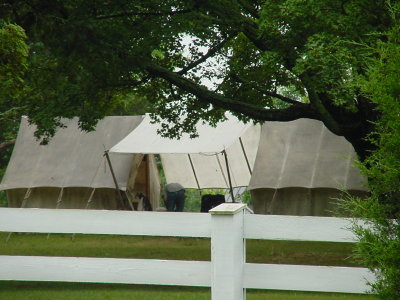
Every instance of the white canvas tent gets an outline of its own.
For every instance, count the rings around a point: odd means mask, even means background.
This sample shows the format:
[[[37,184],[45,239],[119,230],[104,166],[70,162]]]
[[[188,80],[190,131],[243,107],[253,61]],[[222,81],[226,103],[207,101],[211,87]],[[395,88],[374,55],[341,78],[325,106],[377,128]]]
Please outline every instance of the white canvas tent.
[[[335,208],[335,198],[339,197],[342,190],[354,195],[365,196],[367,192],[365,185],[366,181],[353,165],[356,154],[351,144],[342,137],[337,136],[332,133],[319,121],[308,119],[300,119],[292,122],[267,122],[262,126],[258,151],[253,174],[248,188],[251,193],[255,213],[266,214],[305,215],[318,215],[323,216],[330,215]]]
[[[200,122],[196,126],[199,137],[191,139],[186,133],[179,139],[172,139],[161,137],[157,132],[161,128],[161,124],[152,124],[150,117],[146,116],[141,124],[126,137],[110,149],[110,153],[128,154],[132,153],[151,154],[160,154],[167,182],[178,182],[186,188],[202,189],[207,188],[225,188],[247,186],[251,176],[251,171],[253,167],[257,150],[259,135],[259,126],[254,126],[250,124],[245,124],[231,115],[227,115],[227,120],[219,123],[215,128]],[[229,165],[228,170],[225,165]]]
[[[30,126],[27,119],[23,116],[14,149],[7,169],[0,186],[0,190],[7,190],[9,206],[13,207],[78,208],[119,209],[127,206],[126,194],[136,205],[141,201],[134,196],[141,192],[149,196],[153,208],[159,207],[160,183],[157,167],[153,156],[134,155],[122,156],[110,154],[110,159],[112,163],[115,175],[115,183],[111,174],[104,155],[104,151],[122,139],[142,122],[143,116],[128,117],[107,117],[99,122],[95,130],[88,133],[81,131],[78,127],[78,119],[62,120],[66,127],[59,130],[48,145],[41,145],[34,137],[35,126]],[[120,193],[116,191],[116,182],[124,198],[120,199]]]

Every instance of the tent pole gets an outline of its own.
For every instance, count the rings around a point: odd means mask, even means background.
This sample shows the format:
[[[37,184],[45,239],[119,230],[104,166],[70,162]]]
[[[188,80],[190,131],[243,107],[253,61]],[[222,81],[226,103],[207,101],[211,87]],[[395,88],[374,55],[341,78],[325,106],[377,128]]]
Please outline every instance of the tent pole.
[[[85,209],[88,209],[90,205],[92,202],[93,197],[95,192],[95,188],[93,188],[87,202]]]
[[[145,178],[146,182],[145,184],[146,194],[149,200],[150,201],[151,201],[150,190],[150,156],[149,154],[145,154],[144,156],[145,164],[145,170],[146,175]],[[144,203],[144,198],[143,201]]]
[[[124,207],[124,203],[120,188],[119,189],[118,183],[116,179],[115,175],[111,162],[109,155],[109,153],[107,149],[105,152],[104,150],[104,156],[106,157],[111,173],[114,183],[116,187],[117,192],[122,206],[123,209]]]
[[[198,180],[196,172],[194,168],[194,167],[190,154],[187,154],[188,156],[191,167],[192,168],[196,183],[199,191],[200,198],[201,200],[202,194],[202,193]]]
[[[215,156],[218,163],[218,165],[220,169],[223,179],[226,185],[228,185],[228,184],[227,177],[226,179],[225,173],[222,166],[221,162],[219,158],[219,156],[217,153]]]
[[[32,190],[33,189],[29,188],[28,189],[26,192],[21,205],[21,208],[25,208],[25,207],[27,203],[28,199],[30,196]]]
[[[57,200],[56,209],[58,209],[61,204],[64,191],[64,187],[61,187],[61,189]]]
[[[191,167],[192,168],[196,183],[199,190],[201,190],[198,179],[193,163],[191,158],[190,154],[186,154],[188,155],[188,157]],[[200,193],[201,195],[201,192]]]
[[[235,202],[234,197],[233,189],[231,179],[228,160],[227,154],[225,150],[223,150],[223,155],[224,153],[225,160],[227,171],[228,178],[229,182],[230,194],[231,194],[232,202],[233,203]]]
[[[250,166],[246,152],[243,144],[242,139],[243,138],[239,137],[240,144],[245,158],[248,168],[250,175],[252,175],[252,171]]]

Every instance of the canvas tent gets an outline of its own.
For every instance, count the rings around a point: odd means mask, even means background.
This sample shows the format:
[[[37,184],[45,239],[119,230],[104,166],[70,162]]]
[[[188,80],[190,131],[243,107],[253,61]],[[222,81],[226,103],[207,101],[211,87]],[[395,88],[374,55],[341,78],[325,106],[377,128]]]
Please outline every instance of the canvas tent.
[[[143,193],[149,196],[153,208],[159,207],[160,183],[157,167],[153,155],[137,155],[119,156],[110,154],[110,159],[112,163],[115,175],[115,183],[104,155],[104,151],[122,139],[142,122],[143,116],[133,116],[125,117],[113,116],[100,120],[94,131],[87,133],[78,129],[78,119],[62,120],[66,127],[59,130],[48,145],[41,145],[34,137],[35,126],[29,125],[27,118],[22,118],[18,135],[14,149],[0,188],[7,191],[9,206],[14,207],[73,208],[118,209],[127,208],[127,198],[131,199],[137,209],[141,209],[141,200],[135,197],[137,193]],[[120,200],[120,193],[116,191],[116,183],[121,191],[124,200]]]
[[[356,154],[351,144],[342,137],[337,136],[332,133],[319,121],[308,119],[300,119],[292,122],[267,122],[261,127],[260,141],[253,174],[248,187],[251,193],[255,213],[265,214],[308,215],[316,215],[323,216],[330,215],[335,208],[335,200],[341,193],[342,189],[354,195],[365,196],[367,192],[364,179],[353,165]]]
[[[250,179],[256,155],[259,136],[259,127],[251,124],[245,124],[231,115],[227,115],[227,119],[217,124],[215,128],[200,121],[196,126],[199,137],[191,139],[189,135],[185,134],[179,139],[171,139],[160,136],[158,132],[162,125],[158,124],[152,124],[150,117],[146,116],[141,124],[126,137],[110,149],[110,153],[129,154],[133,153],[150,154],[160,154],[167,183],[177,182],[186,188],[204,189],[209,188],[226,188],[242,186],[247,186]]]

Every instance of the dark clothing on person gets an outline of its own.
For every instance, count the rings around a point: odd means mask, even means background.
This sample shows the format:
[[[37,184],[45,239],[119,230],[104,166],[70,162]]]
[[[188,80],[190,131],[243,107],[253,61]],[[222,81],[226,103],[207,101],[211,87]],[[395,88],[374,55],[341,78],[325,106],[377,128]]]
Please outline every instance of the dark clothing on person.
[[[185,195],[185,191],[183,187],[178,183],[170,183],[165,186],[165,203],[167,211],[169,211],[182,212],[184,208]]]
[[[152,207],[151,203],[148,197],[142,193],[137,193],[136,196],[139,199],[143,199],[143,207],[145,211],[151,211],[153,210]]]

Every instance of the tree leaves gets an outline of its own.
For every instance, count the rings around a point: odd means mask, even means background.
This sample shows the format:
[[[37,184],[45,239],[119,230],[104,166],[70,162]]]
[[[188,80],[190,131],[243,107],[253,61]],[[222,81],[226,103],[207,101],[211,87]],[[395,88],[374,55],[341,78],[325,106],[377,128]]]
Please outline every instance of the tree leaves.
[[[352,216],[359,217],[366,219],[370,227],[366,229],[356,225],[352,228],[360,239],[357,249],[358,257],[377,275],[377,281],[371,284],[372,288],[382,299],[398,299],[400,295],[400,160],[400,77],[399,73],[400,67],[400,23],[396,15],[400,10],[399,3],[392,7],[394,15],[394,27],[386,33],[387,40],[378,44],[371,54],[367,75],[361,82],[364,93],[368,95],[376,105],[376,109],[380,112],[380,117],[376,124],[376,129],[369,137],[376,148],[360,166],[362,171],[369,179],[369,187],[371,195],[368,199],[352,199],[346,204],[349,208]]]
[[[152,103],[151,111],[171,122],[178,121],[171,135],[191,129],[193,121],[202,119],[208,122],[223,118],[222,110],[227,110],[245,120],[251,118],[258,121],[285,121],[305,117],[321,120],[334,133],[345,136],[362,156],[367,145],[362,141],[376,117],[366,98],[361,94],[356,80],[365,66],[360,43],[375,44],[378,37],[371,34],[389,27],[389,13],[382,0],[319,1],[315,0],[231,1],[222,0],[206,1],[148,0],[88,1],[80,0],[56,2],[34,0],[27,2],[6,1],[0,16],[20,24],[27,32],[31,49],[28,72],[25,81],[29,91],[23,99],[29,116],[38,124],[40,133],[51,135],[58,117],[80,116],[85,128],[91,128],[97,120],[112,111],[118,94],[130,92],[140,95]],[[190,116],[190,121],[182,123],[175,116]]]

